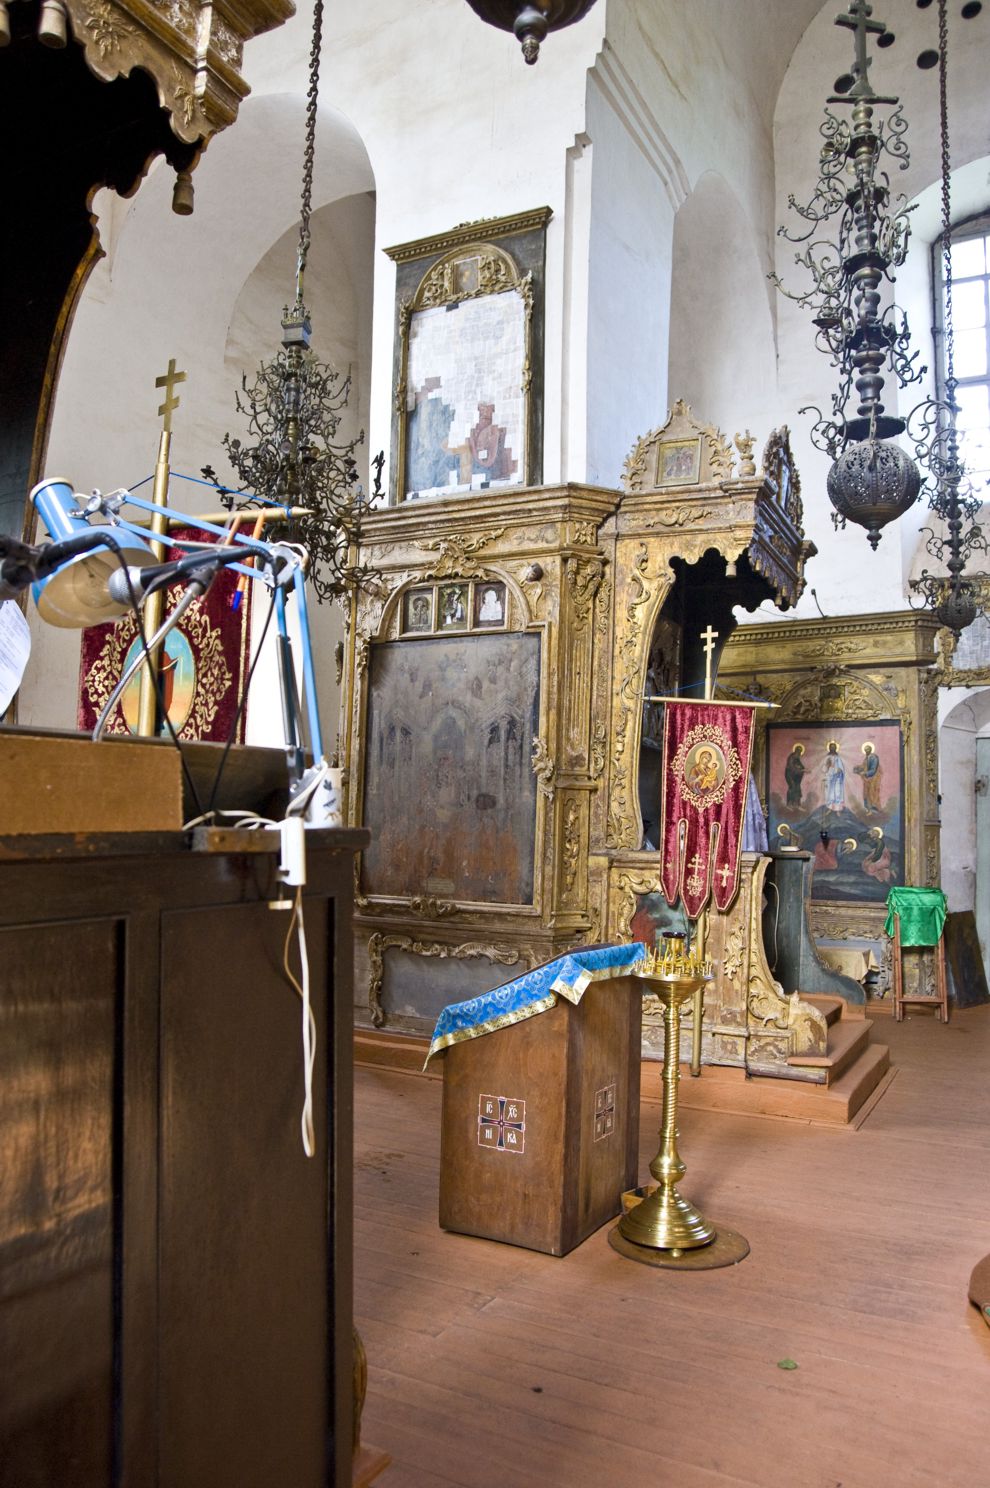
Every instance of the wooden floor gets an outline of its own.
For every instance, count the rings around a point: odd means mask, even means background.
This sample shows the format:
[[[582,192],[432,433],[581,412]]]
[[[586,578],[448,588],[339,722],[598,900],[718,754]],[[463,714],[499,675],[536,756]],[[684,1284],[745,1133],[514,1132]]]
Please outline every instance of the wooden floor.
[[[686,1109],[680,1122],[686,1192],[711,1218],[743,1233],[753,1245],[749,1259],[729,1270],[679,1275],[625,1261],[608,1247],[606,1226],[563,1260],[442,1232],[436,1227],[441,1085],[404,1074],[357,1070],[356,1223],[356,1319],[370,1359],[364,1437],[393,1455],[382,1488],[633,1488],[725,1488],[732,1483],[781,1488],[974,1488],[990,1484],[990,1332],[965,1296],[971,1269],[990,1249],[990,1010],[989,1006],[955,1014],[946,1028],[923,1011],[882,1029],[899,1074],[859,1131]],[[642,1173],[657,1147],[652,1107],[641,1132]]]

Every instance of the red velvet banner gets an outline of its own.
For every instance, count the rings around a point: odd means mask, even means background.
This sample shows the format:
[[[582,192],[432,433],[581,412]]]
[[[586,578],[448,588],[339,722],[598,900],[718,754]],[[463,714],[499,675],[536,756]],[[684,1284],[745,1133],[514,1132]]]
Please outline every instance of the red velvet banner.
[[[237,600],[238,574],[224,568],[203,598],[193,604],[165,642],[161,668],[162,689],[169,715],[180,739],[227,741],[245,682],[248,657],[251,580]],[[134,616],[129,613],[117,621],[88,628],[82,632],[79,699],[77,719],[79,730],[91,731],[104,704],[139,644]],[[107,734],[136,733],[140,679],[140,670],[128,685],[109,718]],[[166,591],[165,612],[171,611],[183,588],[175,584]],[[203,541],[203,533],[184,528],[175,530],[176,537]],[[170,547],[165,555],[168,562],[185,556],[182,549]],[[243,742],[246,709],[239,718],[236,742]]]
[[[662,856],[661,883],[666,900],[673,906],[679,895],[691,920],[699,917],[712,895],[719,910],[726,910],[738,890],[739,862],[751,759],[753,709],[721,703],[672,702],[665,706],[660,848]]]

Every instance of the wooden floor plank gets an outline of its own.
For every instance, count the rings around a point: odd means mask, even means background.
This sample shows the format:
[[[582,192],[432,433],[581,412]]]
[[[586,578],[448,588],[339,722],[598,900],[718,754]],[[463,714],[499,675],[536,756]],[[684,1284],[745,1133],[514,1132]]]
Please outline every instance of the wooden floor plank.
[[[370,1360],[364,1435],[394,1457],[381,1481],[386,1488],[619,1488],[640,1480],[660,1488],[968,1488],[990,1481],[985,1443],[990,1334],[965,1298],[969,1274],[990,1243],[990,1007],[955,1014],[947,1028],[922,1013],[883,1027],[898,1074],[858,1131],[685,1109],[681,1123],[686,1192],[708,1215],[748,1236],[752,1255],[737,1268],[687,1275],[638,1266],[609,1249],[606,1227],[562,1260],[438,1230],[440,1085],[372,1068],[356,1071],[356,1316]],[[643,1109],[641,1172],[657,1149],[656,1112]]]

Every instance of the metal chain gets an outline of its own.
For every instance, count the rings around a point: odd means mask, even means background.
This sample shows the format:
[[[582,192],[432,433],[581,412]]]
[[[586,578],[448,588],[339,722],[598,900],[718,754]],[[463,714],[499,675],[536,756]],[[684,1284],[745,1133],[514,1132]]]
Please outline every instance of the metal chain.
[[[947,104],[947,0],[938,0],[939,60],[939,96],[940,118],[942,232],[943,288],[943,348],[946,392],[949,403],[955,402],[953,315],[952,310],[951,218],[950,181],[951,172]]]
[[[309,66],[309,80],[307,94],[305,140],[301,198],[299,242],[297,258],[297,303],[302,301],[303,276],[311,240],[310,225],[312,206],[312,193],[320,61],[322,46],[323,0],[315,0],[313,16],[313,27]]]

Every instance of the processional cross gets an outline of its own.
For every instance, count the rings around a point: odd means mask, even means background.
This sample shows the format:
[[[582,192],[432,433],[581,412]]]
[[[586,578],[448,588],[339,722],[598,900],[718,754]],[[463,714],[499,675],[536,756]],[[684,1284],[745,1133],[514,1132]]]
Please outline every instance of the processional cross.
[[[170,358],[166,373],[156,378],[155,387],[165,389],[165,399],[158,409],[158,413],[163,419],[163,431],[170,433],[172,428],[172,414],[179,405],[180,400],[177,396],[173,396],[176,385],[185,381],[187,374],[183,371],[176,372],[176,358]]]
[[[705,672],[705,701],[711,701],[713,693],[712,662],[715,641],[719,633],[714,631],[710,623],[700,637],[704,645],[706,659]]]
[[[167,371],[155,379],[155,387],[164,390],[165,398],[157,410],[163,421],[154,475],[153,499],[156,509],[150,519],[150,535],[163,540],[169,528],[166,513],[170,480],[169,456],[172,427],[172,415],[181,400],[175,395],[175,387],[186,380],[186,372],[177,370],[175,357],[169,359]],[[161,646],[151,649],[141,670],[140,694],[137,733],[143,736],[154,736],[159,729],[157,685],[161,662]],[[161,621],[164,603],[163,592],[159,589],[149,595],[145,605],[144,620],[150,634],[156,631]],[[167,546],[160,540],[152,542],[152,550],[159,561],[164,561]]]

